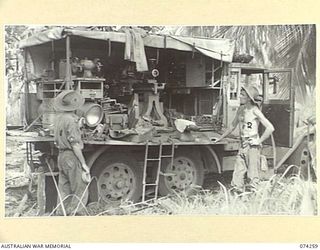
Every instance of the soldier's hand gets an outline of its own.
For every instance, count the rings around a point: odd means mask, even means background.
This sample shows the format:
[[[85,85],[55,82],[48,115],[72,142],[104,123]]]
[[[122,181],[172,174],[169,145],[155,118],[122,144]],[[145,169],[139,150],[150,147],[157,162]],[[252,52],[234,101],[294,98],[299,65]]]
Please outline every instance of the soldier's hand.
[[[86,172],[83,172],[82,174],[82,178],[83,182],[88,183],[90,183],[91,179],[90,173]]]
[[[250,144],[251,146],[251,144],[250,140],[247,140],[242,142],[242,147],[245,148],[249,146]]]
[[[80,128],[82,128],[84,126],[85,122],[85,118],[83,117],[81,117],[78,122],[79,129]]]
[[[90,169],[86,164],[82,164],[82,167],[85,172],[90,173]]]
[[[249,145],[254,146],[260,146],[261,144],[260,139],[256,139],[250,138],[248,141]]]

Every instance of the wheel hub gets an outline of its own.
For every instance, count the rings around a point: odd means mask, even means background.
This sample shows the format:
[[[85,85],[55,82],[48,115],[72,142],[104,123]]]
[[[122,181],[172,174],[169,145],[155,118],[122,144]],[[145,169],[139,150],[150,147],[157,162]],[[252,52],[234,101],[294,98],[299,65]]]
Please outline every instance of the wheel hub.
[[[121,180],[119,180],[116,184],[116,188],[121,189],[125,187],[125,183]]]
[[[136,184],[135,181],[134,175],[131,169],[128,165],[121,163],[115,163],[106,167],[101,173],[98,179],[98,191],[102,200],[107,202],[114,201],[119,201],[122,199],[130,198],[130,196]]]
[[[171,175],[166,177],[165,180],[166,185],[171,189],[175,189],[182,190],[188,188],[191,184],[195,183],[196,175],[195,173],[196,169],[193,162],[189,159],[184,157],[179,157],[174,160],[173,165],[168,167],[167,172],[168,173],[173,174]]]

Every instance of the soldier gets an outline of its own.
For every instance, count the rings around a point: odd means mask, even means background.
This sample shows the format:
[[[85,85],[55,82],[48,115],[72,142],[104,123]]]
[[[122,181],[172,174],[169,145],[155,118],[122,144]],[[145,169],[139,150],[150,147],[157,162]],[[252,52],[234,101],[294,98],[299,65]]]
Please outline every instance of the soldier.
[[[86,164],[84,157],[82,153],[83,145],[80,129],[78,122],[79,118],[74,111],[84,104],[84,99],[78,92],[71,90],[66,90],[59,94],[55,99],[54,106],[57,111],[61,111],[61,114],[57,118],[55,124],[55,143],[59,151],[58,159],[59,175],[59,185],[58,183],[59,190],[62,200],[65,199],[64,203],[65,210],[67,215],[71,215],[78,208],[78,214],[80,215],[84,213],[83,204],[86,205],[88,198],[88,193],[85,192],[87,184],[90,180],[90,170]],[[62,207],[60,207],[57,214],[62,214]],[[82,197],[82,204],[78,205]],[[61,202],[58,196],[58,204]]]
[[[231,185],[238,191],[243,191],[244,185],[244,177],[246,173],[252,185],[255,185],[259,180],[260,154],[261,143],[266,140],[271,135],[274,130],[273,126],[267,118],[263,114],[259,108],[260,101],[258,89],[251,85],[249,86],[243,86],[240,95],[240,106],[232,123],[230,128],[228,128],[225,132],[216,142],[219,141],[227,136],[239,125],[240,139],[240,148],[236,160]],[[265,128],[265,132],[259,138],[258,129],[260,121]]]

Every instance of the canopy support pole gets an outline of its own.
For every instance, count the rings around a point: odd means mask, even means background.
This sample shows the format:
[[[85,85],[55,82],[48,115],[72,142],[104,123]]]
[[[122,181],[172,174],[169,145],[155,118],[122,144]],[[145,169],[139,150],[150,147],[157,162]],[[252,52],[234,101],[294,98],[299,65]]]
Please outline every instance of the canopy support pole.
[[[50,61],[51,59],[51,63],[50,67],[51,65],[51,69],[54,73],[55,67],[55,48],[54,41],[52,41],[51,44],[51,56]]]
[[[66,39],[66,74],[65,83],[66,81],[65,89],[68,90],[72,89],[73,84],[72,79],[71,68],[70,59],[71,55],[70,40],[70,36],[67,36]]]
[[[27,49],[24,49],[24,103],[25,107],[24,110],[25,110],[24,114],[25,124],[23,125],[27,125],[28,123],[30,111],[29,113],[29,82],[28,78],[27,57]]]

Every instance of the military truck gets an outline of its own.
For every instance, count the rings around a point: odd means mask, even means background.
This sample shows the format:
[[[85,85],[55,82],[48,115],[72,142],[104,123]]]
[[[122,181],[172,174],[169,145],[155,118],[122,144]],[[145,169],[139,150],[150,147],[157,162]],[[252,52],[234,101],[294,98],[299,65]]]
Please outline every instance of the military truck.
[[[164,196],[174,191],[187,190],[195,186],[202,186],[206,174],[211,173],[221,174],[233,170],[233,165],[239,146],[239,140],[236,132],[231,137],[216,143],[215,141],[230,124],[240,104],[239,97],[242,84],[255,84],[261,92],[261,108],[268,119],[273,123],[275,130],[271,139],[264,144],[263,151],[268,160],[269,174],[283,166],[294,164],[302,167],[305,172],[310,163],[310,156],[307,140],[315,140],[313,127],[294,141],[295,117],[294,119],[295,89],[292,80],[293,69],[269,69],[251,64],[252,56],[235,54],[235,41],[228,39],[219,39],[149,34],[136,28],[127,28],[117,31],[100,31],[75,28],[55,27],[35,34],[20,42],[20,47],[23,51],[25,64],[25,115],[28,125],[25,129],[38,131],[39,136],[27,140],[27,159],[32,169],[42,169],[38,187],[38,201],[43,212],[52,210],[56,204],[57,191],[54,182],[58,181],[57,155],[58,151],[53,142],[54,120],[58,113],[52,106],[54,98],[65,89],[73,89],[80,92],[87,102],[77,112],[81,118],[82,136],[85,145],[84,154],[93,179],[89,187],[89,201],[117,202],[128,200],[135,202]],[[34,150],[42,152],[39,158],[34,157]]]

